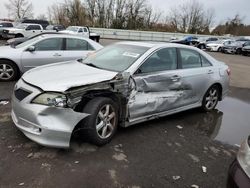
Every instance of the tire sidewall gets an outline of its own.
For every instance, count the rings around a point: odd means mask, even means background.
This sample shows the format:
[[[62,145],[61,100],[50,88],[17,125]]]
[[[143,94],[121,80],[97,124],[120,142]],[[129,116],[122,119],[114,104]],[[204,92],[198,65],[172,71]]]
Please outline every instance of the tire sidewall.
[[[92,99],[85,107],[83,110],[84,113],[88,113],[90,114],[86,119],[84,122],[84,126],[86,126],[88,134],[89,140],[91,142],[99,146],[104,145],[111,141],[111,140],[114,136],[117,130],[118,124],[118,119],[119,117],[118,112],[118,108],[114,101],[112,99],[104,97],[99,97]],[[108,105],[107,104],[111,105],[113,108],[116,115],[115,124],[112,134],[107,138],[104,139],[99,137],[99,136],[96,129],[96,120],[99,112],[104,105]]]

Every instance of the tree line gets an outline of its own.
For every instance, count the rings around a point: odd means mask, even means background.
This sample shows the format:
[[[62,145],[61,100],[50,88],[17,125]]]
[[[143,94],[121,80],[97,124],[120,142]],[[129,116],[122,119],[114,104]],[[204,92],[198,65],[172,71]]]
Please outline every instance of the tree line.
[[[36,18],[43,19],[48,19],[51,23],[60,24],[67,26],[72,25],[86,25],[94,27],[139,30],[147,30],[169,32],[178,32],[196,34],[211,34],[222,35],[226,34],[239,35],[250,35],[250,26],[244,25],[243,20],[239,15],[237,15],[223,24],[219,24],[212,32],[210,29],[214,23],[215,13],[213,9],[207,9],[197,0],[190,0],[175,7],[172,7],[166,16],[160,11],[154,11],[148,0],[71,0],[66,0],[62,3],[54,3],[52,6],[48,7],[48,13],[46,17],[43,13]],[[14,19],[21,19],[25,17],[31,18],[33,15],[33,7],[31,1],[27,0],[10,0],[5,5],[10,15],[14,16]]]

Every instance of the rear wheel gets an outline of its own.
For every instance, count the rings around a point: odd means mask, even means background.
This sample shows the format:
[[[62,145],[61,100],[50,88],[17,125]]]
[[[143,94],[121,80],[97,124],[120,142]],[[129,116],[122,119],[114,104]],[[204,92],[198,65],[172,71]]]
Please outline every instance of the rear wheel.
[[[0,63],[0,81],[12,81],[17,79],[18,75],[18,69],[16,65],[12,62],[5,60],[1,60]]]
[[[222,50],[221,46],[220,48],[219,46],[218,52],[221,52]]]
[[[104,145],[111,141],[111,140],[114,136],[117,129],[118,123],[118,108],[117,106],[112,99],[104,97],[98,97],[93,99],[84,107],[83,112],[91,115],[85,119],[83,123],[88,128],[87,135],[90,142],[94,144],[99,146]]]
[[[17,34],[16,33],[15,38],[20,38],[25,36],[21,34]]]
[[[218,87],[219,86],[213,85],[215,86],[210,87],[203,98],[202,105],[202,109],[205,111],[212,111],[216,106],[219,100],[220,91]]]

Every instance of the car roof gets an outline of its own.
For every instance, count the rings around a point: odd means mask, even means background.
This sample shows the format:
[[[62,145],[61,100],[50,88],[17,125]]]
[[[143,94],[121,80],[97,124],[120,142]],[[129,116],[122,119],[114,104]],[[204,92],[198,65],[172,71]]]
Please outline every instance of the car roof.
[[[49,34],[44,33],[44,34],[37,36],[40,37],[46,38],[55,37],[66,38],[70,38],[83,39],[89,41],[90,39],[82,37],[83,36],[80,36],[69,34],[57,33],[59,34],[53,33],[47,33]]]
[[[131,45],[144,47],[151,48],[158,48],[165,47],[182,48],[196,49],[194,50],[198,49],[194,47],[181,44],[165,42],[156,42],[146,41],[142,42],[130,41],[126,41],[122,42],[119,42],[115,44],[120,44]]]
[[[39,25],[40,26],[42,24],[32,23],[20,23],[23,25],[28,25],[26,26],[33,25]]]

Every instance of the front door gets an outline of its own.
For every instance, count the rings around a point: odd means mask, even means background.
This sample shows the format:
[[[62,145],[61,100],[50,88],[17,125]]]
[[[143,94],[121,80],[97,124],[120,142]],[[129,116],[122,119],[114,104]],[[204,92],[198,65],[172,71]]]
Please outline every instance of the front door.
[[[26,50],[22,53],[22,64],[24,68],[24,71],[26,71],[30,69],[38,66],[45,65],[53,63],[60,62],[64,61],[64,51],[62,51],[63,38],[49,38],[41,41],[34,45],[35,47],[35,51],[31,52],[30,52]]]
[[[135,90],[131,94],[128,107],[129,111],[129,121],[131,122],[136,121],[149,116],[156,115],[163,112],[171,110],[178,107],[182,105],[182,100],[187,94],[192,92],[190,87],[182,82],[181,71],[177,62],[177,52],[176,48],[164,48],[159,50],[154,53],[144,62],[133,76],[135,83]]]

